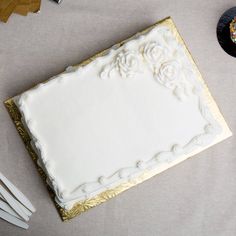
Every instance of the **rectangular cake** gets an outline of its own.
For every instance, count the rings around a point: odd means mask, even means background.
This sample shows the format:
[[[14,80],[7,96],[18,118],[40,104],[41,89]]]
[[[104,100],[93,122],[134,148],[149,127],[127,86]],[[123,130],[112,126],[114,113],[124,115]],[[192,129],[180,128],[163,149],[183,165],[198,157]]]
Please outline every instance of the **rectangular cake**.
[[[229,137],[231,133],[218,108],[211,96],[198,70],[177,31],[171,19],[167,18],[143,31],[82,63],[76,66],[70,67],[64,72],[28,90],[17,96],[6,101],[6,105],[30,153],[37,164],[39,171],[43,175],[55,201],[63,220],[67,220],[135,185],[171,167],[193,155]]]

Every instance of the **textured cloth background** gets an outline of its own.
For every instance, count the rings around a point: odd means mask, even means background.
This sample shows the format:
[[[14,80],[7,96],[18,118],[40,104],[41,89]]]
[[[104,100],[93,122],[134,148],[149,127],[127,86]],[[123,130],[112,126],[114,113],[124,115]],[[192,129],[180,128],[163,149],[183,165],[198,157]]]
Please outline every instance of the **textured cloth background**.
[[[49,1],[43,0],[40,14],[31,14],[26,17],[16,15],[12,16],[7,24],[0,24],[0,100],[2,101],[64,70],[67,66],[75,64],[145,28],[166,16],[172,16],[177,26],[201,71],[212,93],[232,131],[236,134],[236,59],[227,55],[220,47],[216,38],[216,25],[221,14],[227,9],[234,6],[236,0],[177,0],[78,0],[66,0],[59,6]],[[36,206],[37,210],[30,221],[30,229],[26,231],[17,228],[0,220],[0,236],[7,236],[44,236],[80,235],[85,236],[204,236],[236,236],[236,156],[235,137],[230,138],[223,142],[136,187],[66,223],[62,223],[44,185],[33,164],[2,103],[0,109],[0,170],[24,192]]]

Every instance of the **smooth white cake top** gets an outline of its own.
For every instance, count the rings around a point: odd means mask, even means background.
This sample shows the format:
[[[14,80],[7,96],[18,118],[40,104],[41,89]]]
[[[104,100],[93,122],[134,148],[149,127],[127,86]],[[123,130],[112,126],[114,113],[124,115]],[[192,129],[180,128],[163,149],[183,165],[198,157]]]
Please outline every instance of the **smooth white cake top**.
[[[178,43],[170,29],[164,26],[157,26],[151,31],[132,40],[117,49],[111,49],[107,55],[98,58],[84,67],[70,69],[47,82],[32,89],[15,98],[15,102],[23,115],[23,119],[31,134],[35,148],[39,156],[39,163],[48,175],[48,182],[55,191],[57,202],[63,207],[70,209],[75,202],[89,198],[124,181],[140,174],[147,169],[159,168],[196,149],[210,144],[221,131],[221,127],[214,119],[206,104],[204,104],[201,93],[202,89],[201,84],[197,79],[198,74],[187,56],[183,45]]]

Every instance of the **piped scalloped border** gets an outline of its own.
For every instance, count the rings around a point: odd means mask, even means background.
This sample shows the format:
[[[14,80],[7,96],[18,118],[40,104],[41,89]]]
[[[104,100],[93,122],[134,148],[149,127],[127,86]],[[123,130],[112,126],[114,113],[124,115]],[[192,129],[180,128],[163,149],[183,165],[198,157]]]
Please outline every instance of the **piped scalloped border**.
[[[223,132],[218,136],[214,142],[207,146],[203,148],[199,148],[193,152],[187,155],[184,155],[169,165],[164,166],[160,169],[155,169],[150,171],[146,171],[142,174],[134,179],[128,181],[112,189],[103,192],[92,198],[79,202],[70,210],[66,210],[58,205],[55,200],[55,194],[46,181],[46,175],[43,170],[37,164],[38,155],[34,151],[31,145],[31,138],[23,124],[21,120],[21,115],[19,111],[12,98],[10,98],[4,102],[5,106],[7,109],[15,125],[17,130],[21,137],[23,141],[25,146],[33,160],[39,173],[47,187],[50,195],[53,200],[62,220],[66,221],[73,218],[78,215],[114,197],[120,193],[140,183],[173,166],[194,155],[223,140],[232,135],[232,134],[225,121],[210,93],[207,86],[204,81],[194,61],[183,40],[177,30],[171,18],[169,17],[158,22],[144,30],[125,40],[113,46],[113,47],[117,48],[121,47],[124,43],[136,37],[136,35],[142,34],[148,32],[153,28],[158,25],[164,25],[169,27],[176,37],[177,40],[185,46],[186,52],[190,60],[194,66],[198,75],[198,80],[202,83],[204,91],[204,97],[214,117],[219,123],[223,127]],[[88,64],[92,61],[98,57],[105,55],[111,48],[109,48],[76,65],[76,67],[80,67]]]

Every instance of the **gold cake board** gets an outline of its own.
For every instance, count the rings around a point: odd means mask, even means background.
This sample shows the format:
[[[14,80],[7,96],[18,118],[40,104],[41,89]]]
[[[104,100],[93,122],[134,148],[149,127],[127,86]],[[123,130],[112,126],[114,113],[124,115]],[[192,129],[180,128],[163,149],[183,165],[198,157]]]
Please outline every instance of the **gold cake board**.
[[[35,13],[39,11],[40,10],[41,0],[0,0],[0,21],[6,23],[11,15],[14,13],[24,16],[25,16],[30,12]]]
[[[204,90],[204,98],[210,109],[215,119],[220,123],[223,128],[222,134],[218,136],[212,144],[203,148],[199,148],[193,152],[187,155],[184,155],[171,163],[172,164],[165,164],[160,168],[155,169],[150,171],[146,171],[141,175],[133,179],[121,184],[115,188],[107,190],[89,199],[76,203],[71,210],[66,210],[58,205],[55,200],[55,194],[46,181],[47,177],[42,168],[40,168],[37,164],[38,157],[31,145],[31,138],[23,124],[21,120],[21,115],[17,107],[14,102],[13,98],[10,98],[4,102],[5,106],[7,109],[14,123],[17,130],[23,141],[25,146],[34,162],[39,173],[47,187],[50,195],[53,200],[62,220],[65,221],[69,220],[82,213],[100,204],[105,202],[128,189],[142,182],[171,167],[196,154],[221,141],[232,135],[232,134],[225,121],[209,91],[207,86],[204,81],[192,57],[171,18],[169,17],[158,22],[144,30],[138,33],[143,34],[149,31],[153,28],[158,25],[163,25],[168,26],[175,36],[178,41],[184,45],[186,49],[186,53],[194,66],[198,74],[198,80],[202,83]],[[92,61],[98,57],[106,54],[110,49],[110,47],[75,66],[80,67],[88,64]],[[119,48],[126,42],[136,37],[136,33],[135,35],[113,46],[116,48]],[[43,82],[46,83],[47,81]]]

